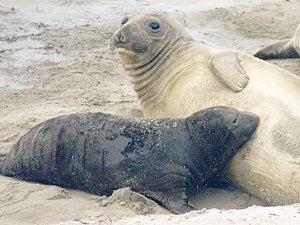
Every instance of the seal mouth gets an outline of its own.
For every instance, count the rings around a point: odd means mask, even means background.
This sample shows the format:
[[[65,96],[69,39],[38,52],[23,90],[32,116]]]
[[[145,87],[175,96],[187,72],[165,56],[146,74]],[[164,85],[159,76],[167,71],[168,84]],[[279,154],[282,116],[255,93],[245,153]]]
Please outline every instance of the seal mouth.
[[[124,69],[127,69],[127,65],[131,65],[137,63],[137,56],[136,52],[133,51],[128,49],[128,48],[121,46],[116,46],[117,50],[117,52],[122,62],[124,67],[126,68]]]
[[[131,57],[131,58],[135,56],[136,53],[132,50],[127,47],[129,46],[126,46],[126,43],[119,42],[118,38],[115,36],[111,39],[110,44],[110,48],[112,52],[116,49],[117,49],[117,51],[120,56],[122,55],[127,57]]]
[[[124,47],[120,46],[115,48],[117,48],[117,51],[120,56],[121,55],[126,55],[127,57],[131,57],[131,58],[135,56],[136,54],[135,52]]]
[[[119,41],[118,37],[114,34],[111,39],[110,42],[110,49],[112,52],[116,49],[123,48],[125,48],[125,44]]]

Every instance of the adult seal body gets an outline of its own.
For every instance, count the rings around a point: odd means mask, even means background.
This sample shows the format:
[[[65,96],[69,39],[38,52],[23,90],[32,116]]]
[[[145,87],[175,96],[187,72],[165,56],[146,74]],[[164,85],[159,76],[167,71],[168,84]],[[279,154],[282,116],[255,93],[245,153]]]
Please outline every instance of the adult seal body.
[[[300,56],[300,23],[297,28],[293,38],[291,39],[281,41],[268,45],[264,47],[256,53],[253,55],[255,56],[262,59],[269,59],[290,58],[299,58]]]
[[[255,134],[235,156],[227,168],[228,176],[241,188],[271,205],[289,204],[300,201],[300,79],[295,75],[278,67],[242,52],[211,47],[193,39],[175,19],[160,11],[142,11],[123,19],[123,24],[113,35],[111,43],[117,50],[132,86],[136,92],[145,116],[150,117],[186,117],[198,110],[219,105],[225,105],[234,107],[240,110],[253,112],[259,116],[260,122]]]
[[[12,148],[1,167],[2,174],[19,178],[24,180],[57,185],[68,188],[77,189],[100,195],[111,195],[113,190],[124,187],[129,187],[133,190],[151,198],[162,204],[174,213],[183,213],[193,209],[188,203],[188,191],[200,185],[217,170],[225,165],[245,142],[250,138],[258,123],[258,117],[251,113],[241,112],[229,107],[215,107],[197,112],[186,119],[138,119],[100,113],[75,114],[54,118],[36,126],[23,136]]]

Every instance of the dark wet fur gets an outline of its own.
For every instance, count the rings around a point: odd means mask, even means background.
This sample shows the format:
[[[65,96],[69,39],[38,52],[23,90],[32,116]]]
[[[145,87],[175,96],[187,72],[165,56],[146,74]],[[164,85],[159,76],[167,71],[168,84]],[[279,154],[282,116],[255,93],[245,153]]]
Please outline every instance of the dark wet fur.
[[[200,111],[185,119],[155,119],[131,118],[99,113],[76,114],[58,117],[47,121],[36,126],[23,136],[12,148],[5,161],[5,154],[1,155],[1,173],[5,175],[19,178],[24,180],[57,185],[68,188],[77,189],[100,195],[110,195],[113,190],[124,187],[129,187],[133,190],[153,199],[166,207],[174,213],[184,213],[193,209],[188,203],[188,190],[202,184],[207,179],[217,170],[224,167],[242,145],[250,138],[258,123],[258,118],[252,114],[240,114],[237,110],[227,107],[217,107]]]

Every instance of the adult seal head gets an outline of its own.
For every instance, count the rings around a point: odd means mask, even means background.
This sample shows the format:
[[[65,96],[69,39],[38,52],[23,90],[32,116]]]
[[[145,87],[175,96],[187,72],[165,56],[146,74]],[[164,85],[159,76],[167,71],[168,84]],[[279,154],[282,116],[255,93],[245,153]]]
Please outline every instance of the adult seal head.
[[[269,59],[290,58],[299,58],[300,56],[300,23],[297,28],[293,38],[291,39],[281,41],[268,45],[264,47],[256,53],[253,55],[255,56],[262,59]]]
[[[163,83],[159,85],[162,87],[157,91],[151,92],[152,87],[156,86],[161,82],[169,82],[166,80],[161,79],[159,75],[163,70],[167,69],[167,65],[170,60],[172,51],[183,42],[193,41],[194,39],[184,32],[184,29],[179,25],[177,21],[167,16],[164,12],[150,11],[142,11],[142,12],[123,18],[121,28],[116,32],[111,40],[111,46],[116,47],[124,67],[128,73],[129,79],[141,102],[142,101],[151,101],[155,96],[159,98],[161,94],[159,92],[165,92]],[[172,24],[177,24],[174,26],[169,26]],[[158,66],[162,63],[162,67]]]
[[[218,105],[227,105],[243,111],[249,111],[259,115],[260,123],[254,135],[234,157],[226,170],[230,179],[241,188],[271,205],[279,205],[300,202],[300,79],[295,75],[278,67],[245,53],[228,49],[220,49],[208,46],[192,38],[177,21],[164,12],[156,11],[142,11],[126,17],[122,25],[112,36],[112,44],[117,50],[132,86],[136,92],[145,116],[150,117],[186,117],[198,110]]]
[[[92,193],[102,195],[111,195],[113,190],[124,187],[129,187],[133,190],[151,198],[162,204],[174,213],[183,213],[193,209],[188,203],[188,192],[202,183],[220,168],[224,167],[241,146],[250,138],[258,123],[258,117],[251,113],[241,112],[229,107],[213,107],[196,113],[185,119],[151,119],[131,118],[99,113],[75,114],[54,118],[36,126],[23,136],[12,148],[1,167],[2,174],[19,178],[24,180],[57,185],[64,187],[83,190]]]

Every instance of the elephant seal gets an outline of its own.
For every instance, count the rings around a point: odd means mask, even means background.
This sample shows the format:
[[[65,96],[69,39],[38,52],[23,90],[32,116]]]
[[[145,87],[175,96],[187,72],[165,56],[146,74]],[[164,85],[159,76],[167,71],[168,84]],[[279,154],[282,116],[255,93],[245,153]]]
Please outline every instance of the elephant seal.
[[[293,38],[291,39],[281,41],[268,45],[260,50],[256,53],[253,55],[261,59],[269,59],[290,58],[299,58],[300,56],[300,23],[297,28]]]
[[[160,203],[174,213],[183,213],[193,209],[188,203],[188,190],[201,184],[215,172],[224,166],[237,151],[250,137],[256,128],[259,120],[255,114],[244,112],[240,112],[233,108],[227,107],[214,107],[197,112],[186,119],[156,119],[132,118],[100,113],[74,114],[51,119],[34,127],[20,139],[12,148],[1,167],[2,174],[30,181],[58,185],[63,187],[77,189],[100,195],[111,195],[113,190],[128,186],[133,190],[153,199]]]
[[[199,110],[218,105],[227,105],[243,111],[249,111],[259,115],[260,123],[253,136],[235,156],[225,171],[234,183],[249,193],[259,198],[269,205],[279,205],[300,202],[300,79],[295,75],[276,66],[245,53],[228,49],[218,49],[204,44],[191,37],[178,22],[166,13],[159,11],[143,11],[127,16],[120,28],[113,35],[111,41],[112,48],[116,48],[127,74],[140,102],[145,117],[186,117]]]

